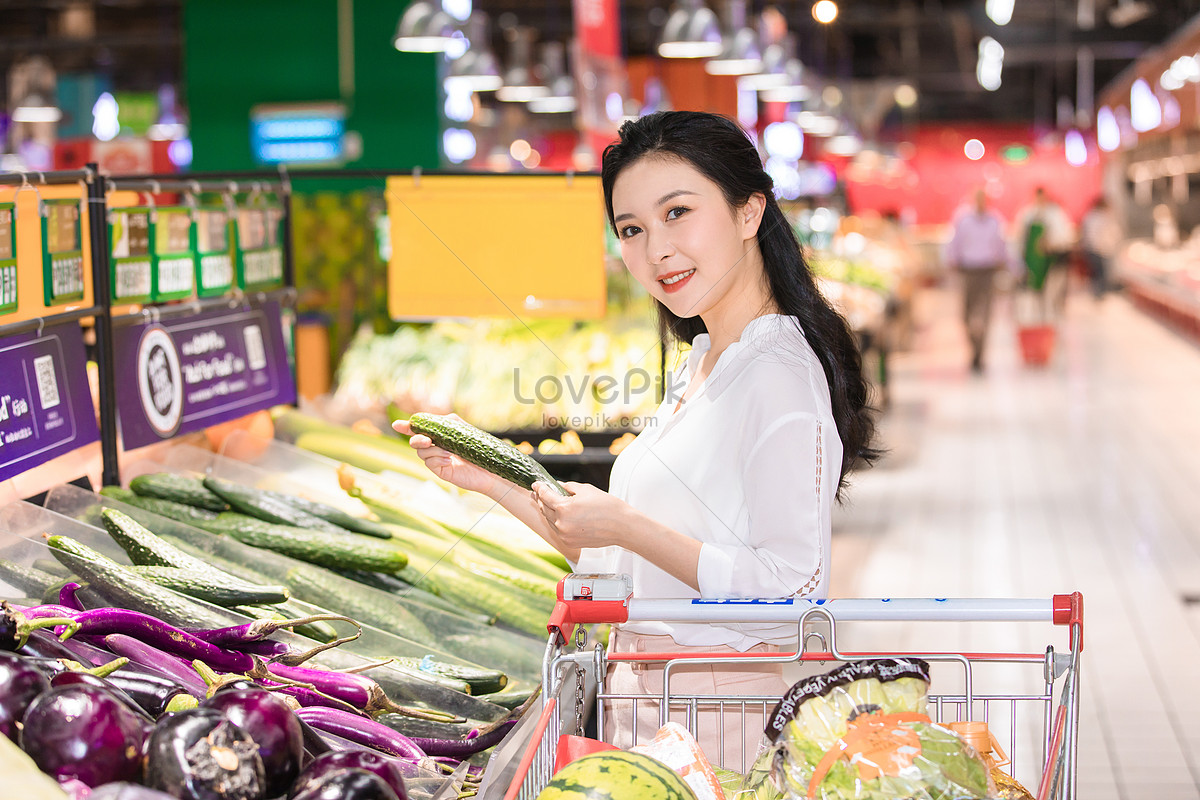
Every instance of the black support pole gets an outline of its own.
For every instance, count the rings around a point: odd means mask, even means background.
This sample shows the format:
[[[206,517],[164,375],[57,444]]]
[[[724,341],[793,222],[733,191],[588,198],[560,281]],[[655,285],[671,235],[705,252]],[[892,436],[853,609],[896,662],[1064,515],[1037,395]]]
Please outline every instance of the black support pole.
[[[98,174],[97,163],[88,164],[89,177],[87,185],[88,213],[94,304],[102,310],[95,317],[95,351],[99,382],[99,410],[102,457],[102,481],[104,485],[115,485],[120,483],[117,440],[118,436],[116,401],[116,380],[112,332],[110,271],[105,189],[105,179]]]

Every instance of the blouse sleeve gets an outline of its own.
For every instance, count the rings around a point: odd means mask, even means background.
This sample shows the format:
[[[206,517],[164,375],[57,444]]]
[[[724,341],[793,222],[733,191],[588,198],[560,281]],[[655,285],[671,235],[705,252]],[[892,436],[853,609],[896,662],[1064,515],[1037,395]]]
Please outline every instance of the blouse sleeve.
[[[811,412],[792,412],[776,420],[758,438],[744,464],[744,482],[750,534],[747,541],[737,545],[704,543],[699,556],[698,581],[702,597],[778,597],[809,594],[819,585],[822,566],[824,537],[821,528],[821,503],[826,502],[822,488],[822,424]]]

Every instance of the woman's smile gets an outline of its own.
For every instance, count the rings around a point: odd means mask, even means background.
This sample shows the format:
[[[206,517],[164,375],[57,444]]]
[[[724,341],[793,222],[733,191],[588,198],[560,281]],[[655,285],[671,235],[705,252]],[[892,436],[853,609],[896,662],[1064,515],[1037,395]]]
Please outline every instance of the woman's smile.
[[[681,290],[695,273],[697,269],[693,268],[686,270],[673,272],[657,279],[662,286],[665,292],[672,293]]]

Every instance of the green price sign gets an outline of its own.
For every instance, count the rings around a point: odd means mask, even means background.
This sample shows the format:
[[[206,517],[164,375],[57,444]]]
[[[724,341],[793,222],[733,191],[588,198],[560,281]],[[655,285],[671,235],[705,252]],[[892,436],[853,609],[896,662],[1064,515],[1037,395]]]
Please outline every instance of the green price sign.
[[[195,226],[191,209],[184,207],[157,208],[153,223],[154,285],[154,298],[155,302],[189,297],[195,289],[196,269]]]
[[[42,236],[44,301],[47,306],[60,304],[81,299],[84,294],[84,275],[81,236],[80,201],[73,199],[50,199],[41,202],[42,216],[41,222]]]
[[[280,286],[283,282],[283,258],[282,235],[283,207],[278,205],[239,207],[237,216],[239,279],[240,286],[247,289],[265,289]]]
[[[15,203],[0,203],[0,314],[9,313],[17,309],[17,287]]]
[[[111,209],[108,214],[111,290],[112,300],[122,302],[143,302],[151,299],[153,295],[153,259],[151,245],[153,222],[153,209],[146,207]]]
[[[223,206],[201,206],[194,211],[193,235],[195,240],[195,282],[197,294],[201,297],[219,296],[231,290],[234,286],[236,257],[234,245],[236,224],[232,216]]]

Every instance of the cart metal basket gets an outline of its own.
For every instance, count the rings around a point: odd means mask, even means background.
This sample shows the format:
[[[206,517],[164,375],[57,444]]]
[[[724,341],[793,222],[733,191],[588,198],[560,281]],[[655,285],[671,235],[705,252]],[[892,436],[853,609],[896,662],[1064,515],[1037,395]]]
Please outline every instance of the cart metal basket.
[[[543,677],[544,692],[540,714],[529,713],[511,736],[503,756],[508,766],[489,765],[479,797],[489,800],[533,800],[549,781],[555,768],[560,733],[581,733],[584,718],[594,712],[602,736],[605,701],[620,700],[655,703],[663,720],[681,715],[694,737],[700,710],[745,716],[750,709],[759,721],[771,711],[780,698],[724,695],[690,695],[671,691],[672,668],[684,664],[783,663],[825,671],[838,663],[882,657],[914,657],[930,662],[935,671],[928,698],[929,715],[935,722],[986,721],[999,743],[1006,743],[1011,762],[1006,769],[1041,800],[1075,800],[1080,658],[1082,647],[1082,594],[1058,594],[1049,599],[840,599],[816,602],[798,599],[732,600],[634,600],[628,576],[570,575],[560,583],[558,602],[550,621]],[[843,651],[837,644],[838,627],[864,621],[879,622],[1021,623],[1022,636],[1029,633],[1024,624],[1059,625],[1068,628],[1067,647],[1063,652],[1050,645],[1040,652],[880,651]],[[600,646],[586,647],[585,624],[637,621],[702,622],[714,624],[789,623],[797,625],[797,653],[607,652]],[[620,661],[651,662],[664,666],[662,696],[615,694],[606,691],[604,678],[610,665]],[[585,688],[585,677],[599,678],[593,701]],[[724,753],[706,753],[714,764],[721,764]],[[744,772],[750,764],[723,765]]]

